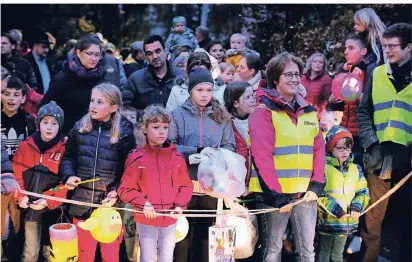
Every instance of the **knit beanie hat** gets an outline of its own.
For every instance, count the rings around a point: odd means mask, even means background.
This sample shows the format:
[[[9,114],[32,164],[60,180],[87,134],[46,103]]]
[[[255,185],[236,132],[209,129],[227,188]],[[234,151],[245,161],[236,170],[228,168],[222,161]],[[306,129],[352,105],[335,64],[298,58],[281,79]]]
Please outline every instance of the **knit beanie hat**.
[[[37,121],[38,126],[40,126],[40,123],[42,119],[46,116],[50,116],[55,117],[59,124],[59,128],[60,130],[63,126],[64,120],[64,113],[62,109],[57,105],[55,101],[51,101],[51,102],[41,107],[38,112]]]
[[[186,21],[185,17],[181,16],[179,16],[175,17],[172,21],[172,29],[174,28],[176,24],[180,22],[181,23],[183,23],[186,27]]]
[[[208,70],[201,68],[196,68],[192,70],[189,76],[189,80],[188,89],[190,95],[191,91],[199,85],[202,84],[209,84],[213,89],[214,83],[214,82],[213,78],[211,74]]]
[[[329,131],[326,136],[326,143],[328,152],[332,152],[333,149],[337,143],[340,139],[348,137],[352,139],[353,142],[353,137],[349,130],[341,126],[335,125],[329,130]]]

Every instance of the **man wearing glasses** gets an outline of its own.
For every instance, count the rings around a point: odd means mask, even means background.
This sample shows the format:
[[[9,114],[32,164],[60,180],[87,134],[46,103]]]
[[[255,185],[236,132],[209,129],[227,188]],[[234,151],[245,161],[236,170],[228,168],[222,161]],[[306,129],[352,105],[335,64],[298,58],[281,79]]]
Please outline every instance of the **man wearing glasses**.
[[[412,90],[411,77],[412,63],[411,59],[412,45],[412,24],[399,23],[389,27],[384,31],[382,44],[383,50],[387,58],[387,63],[376,68],[365,87],[363,97],[358,110],[359,134],[362,146],[366,151],[364,159],[371,199],[370,204],[374,203],[390,190],[391,184],[396,183],[408,174],[411,170],[412,118]],[[399,261],[411,261],[411,179],[392,197],[398,200],[393,202],[397,214],[398,224],[397,228],[401,231],[399,236],[400,254]],[[389,200],[388,198],[366,214],[365,221],[366,228],[361,230],[361,234],[365,248],[364,261],[377,261],[380,250],[381,227]]]

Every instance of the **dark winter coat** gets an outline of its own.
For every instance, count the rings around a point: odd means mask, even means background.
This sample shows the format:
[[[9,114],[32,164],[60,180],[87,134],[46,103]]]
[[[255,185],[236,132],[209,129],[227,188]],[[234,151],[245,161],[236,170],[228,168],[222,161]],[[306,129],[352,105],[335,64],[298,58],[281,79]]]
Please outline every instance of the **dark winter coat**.
[[[37,86],[36,91],[41,94],[44,94],[44,89],[43,82],[42,78],[41,73],[37,64],[34,57],[32,52],[29,53],[29,54],[24,57],[31,65],[31,68],[32,66],[36,78]],[[46,63],[50,73],[50,77],[52,80],[54,73],[52,70],[52,65],[50,61],[46,59]]]
[[[64,156],[60,166],[60,173],[64,184],[67,180],[70,176],[76,176],[84,180],[100,177],[99,181],[82,184],[76,187],[70,199],[91,203],[100,204],[109,192],[118,188],[124,169],[124,164],[128,154],[136,145],[133,133],[133,124],[126,119],[122,117],[120,125],[120,140],[115,144],[109,144],[112,122],[104,122],[92,121],[93,127],[91,131],[86,133],[79,133],[80,121],[76,123],[69,133]],[[92,208],[70,204],[69,213],[76,218],[85,219],[90,215]]]
[[[9,72],[9,73],[14,75],[18,77],[25,83],[36,90],[37,90],[37,83],[36,76],[31,65],[27,60],[15,55],[9,58],[4,57],[2,54],[1,59],[1,65],[6,68]]]

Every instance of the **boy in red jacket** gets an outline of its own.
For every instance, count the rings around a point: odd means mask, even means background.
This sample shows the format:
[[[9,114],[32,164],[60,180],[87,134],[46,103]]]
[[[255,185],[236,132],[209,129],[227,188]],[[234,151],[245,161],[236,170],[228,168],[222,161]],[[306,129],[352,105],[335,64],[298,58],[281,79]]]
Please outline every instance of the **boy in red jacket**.
[[[176,218],[168,216],[157,217],[156,210],[173,209],[175,213],[180,213],[187,205],[191,198],[193,186],[189,176],[185,160],[172,143],[167,140],[169,125],[171,121],[171,116],[164,108],[157,106],[150,106],[145,109],[141,118],[138,139],[139,148],[131,153],[126,160],[125,169],[118,192],[120,199],[135,208],[143,210],[144,214],[133,213],[139,235],[139,241],[141,252],[141,262],[154,262],[158,257],[158,262],[172,261],[175,242]]]
[[[22,189],[36,193],[44,193],[58,197],[65,197],[66,189],[54,191],[52,189],[62,184],[58,172],[59,164],[65,150],[65,139],[60,135],[59,131],[63,125],[64,114],[62,109],[53,101],[40,108],[38,115],[37,122],[39,130],[20,144],[13,159],[13,168],[16,179]],[[41,243],[41,237],[43,221],[57,214],[49,211],[58,207],[62,203],[24,195],[19,197],[18,201],[20,208],[24,209],[23,214],[25,221],[25,238],[24,249],[21,261],[37,261]],[[42,252],[46,259],[49,259],[49,252]],[[47,225],[44,230],[47,231]],[[56,223],[57,217],[54,220]]]

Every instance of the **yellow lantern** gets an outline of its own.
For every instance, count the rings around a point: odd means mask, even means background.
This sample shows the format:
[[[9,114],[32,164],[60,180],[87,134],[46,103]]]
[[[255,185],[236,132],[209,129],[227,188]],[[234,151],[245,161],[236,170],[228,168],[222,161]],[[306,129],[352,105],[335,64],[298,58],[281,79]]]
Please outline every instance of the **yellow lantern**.
[[[93,211],[90,218],[83,222],[79,222],[78,226],[84,230],[89,230],[94,239],[95,239],[99,242],[104,243],[110,243],[117,239],[121,233],[122,227],[122,220],[119,212],[111,208],[104,208],[100,207]]]
[[[51,255],[50,259],[52,262],[69,261],[78,261],[78,239],[76,227],[74,224],[64,223],[58,223],[60,224],[55,224],[49,227],[49,231],[51,244]]]

